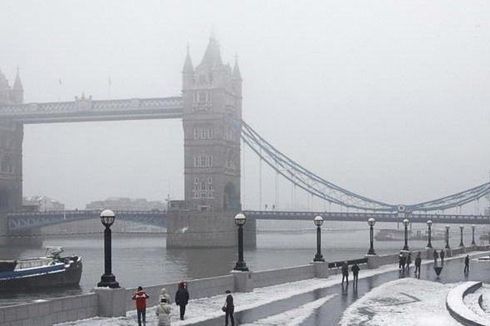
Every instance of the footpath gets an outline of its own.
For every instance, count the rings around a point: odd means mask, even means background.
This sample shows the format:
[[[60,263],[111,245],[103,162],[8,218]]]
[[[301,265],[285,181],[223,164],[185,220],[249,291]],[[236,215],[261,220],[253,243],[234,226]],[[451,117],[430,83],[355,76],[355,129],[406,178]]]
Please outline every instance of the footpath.
[[[413,273],[400,275],[398,271],[398,264],[391,263],[374,269],[367,269],[367,265],[361,266],[358,288],[354,289],[351,281],[348,287],[340,286],[341,277],[335,274],[325,278],[315,278],[256,288],[249,292],[239,292],[233,293],[235,304],[235,318],[240,325],[246,324],[251,325],[337,325],[345,309],[358,298],[372,289],[382,284],[401,277],[413,277]],[[186,312],[186,319],[182,322],[178,317],[178,308],[174,303],[171,317],[172,325],[219,325],[223,323],[224,315],[221,309],[225,301],[225,293],[221,294],[190,300]],[[89,326],[137,325],[136,312],[132,309],[124,317],[110,318],[97,317],[59,324],[65,326],[70,325]],[[446,267],[441,275],[441,280],[453,282],[464,280],[459,261],[464,257],[465,253],[446,258]],[[436,276],[432,268],[433,261],[425,258],[422,263],[422,279],[435,280]],[[157,325],[155,306],[147,309],[147,325]],[[467,252],[472,258],[489,253],[484,251]],[[480,273],[474,272],[474,278],[483,277]],[[488,281],[489,276],[485,276],[484,281]]]

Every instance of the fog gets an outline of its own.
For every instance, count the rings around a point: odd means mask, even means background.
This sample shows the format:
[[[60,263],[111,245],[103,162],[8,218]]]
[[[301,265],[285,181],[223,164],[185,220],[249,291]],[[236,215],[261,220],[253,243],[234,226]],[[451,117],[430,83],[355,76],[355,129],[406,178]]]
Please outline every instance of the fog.
[[[96,99],[175,96],[181,93],[181,72],[188,43],[194,65],[199,64],[211,32],[219,40],[224,61],[232,63],[237,53],[243,80],[243,118],[276,147],[306,167],[330,181],[372,198],[394,203],[414,203],[457,192],[488,181],[490,164],[490,3],[486,1],[369,1],[122,1],[118,0],[42,1],[2,0],[0,4],[0,68],[12,83],[19,65],[27,102],[69,101],[84,93]],[[181,120],[148,120],[143,121],[26,125],[24,142],[24,194],[29,195],[42,194],[58,199],[71,208],[83,208],[87,202],[112,196],[141,197],[150,199],[183,198],[183,133]],[[263,166],[263,198],[259,199],[259,160],[250,150],[244,150],[242,201],[245,208],[258,208],[259,203],[276,203],[278,208],[303,207],[324,208],[319,201],[307,204],[308,196],[291,193],[291,186],[284,181],[275,182],[275,173]]]

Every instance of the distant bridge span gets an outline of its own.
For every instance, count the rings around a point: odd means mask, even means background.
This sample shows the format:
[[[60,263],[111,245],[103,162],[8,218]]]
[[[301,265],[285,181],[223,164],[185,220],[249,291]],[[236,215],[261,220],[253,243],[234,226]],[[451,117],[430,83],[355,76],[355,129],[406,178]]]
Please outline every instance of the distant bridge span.
[[[390,213],[360,212],[318,212],[296,211],[261,211],[245,210],[244,212],[248,218],[258,220],[299,220],[312,221],[314,216],[320,215],[327,221],[365,222],[368,218],[373,217],[379,222],[401,222],[401,219],[395,214]],[[72,211],[58,211],[36,212],[12,213],[8,215],[8,224],[9,232],[14,233],[21,233],[28,230],[75,221],[94,219],[99,219],[100,210],[76,210]],[[412,214],[409,218],[412,223],[426,223],[430,218],[434,223],[449,224],[490,224],[490,216],[484,215],[458,215],[436,214]],[[147,225],[166,227],[168,213],[165,211],[115,211],[118,220],[130,221]]]

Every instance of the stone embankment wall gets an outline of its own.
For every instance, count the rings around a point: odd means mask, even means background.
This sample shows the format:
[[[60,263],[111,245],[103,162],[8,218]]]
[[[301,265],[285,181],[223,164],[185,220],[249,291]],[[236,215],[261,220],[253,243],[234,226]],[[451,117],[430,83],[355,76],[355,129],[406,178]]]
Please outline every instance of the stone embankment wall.
[[[103,288],[98,288],[92,293],[46,300],[13,306],[0,307],[0,326],[27,326],[31,325],[40,326],[100,316],[124,316],[128,310],[134,310],[134,303],[131,298],[136,289],[122,289],[114,290]],[[233,272],[228,275],[187,281],[188,287],[194,299],[222,294],[228,289],[234,292],[242,292],[251,291],[256,288],[320,277],[325,277],[337,273],[340,269],[336,267],[329,268],[327,262],[323,262],[288,268],[253,272]],[[156,305],[162,288],[166,288],[172,299],[177,289],[177,282],[162,285],[148,286],[144,289],[150,296],[149,305]],[[398,254],[378,256],[367,256],[368,268],[376,268],[382,265],[398,263]],[[453,249],[447,256],[474,250],[490,250],[490,245],[457,249]],[[428,251],[427,254],[430,260],[432,251]]]
[[[0,307],[0,325],[9,326],[36,326],[51,325],[62,322],[84,319],[96,316],[98,311],[98,299],[95,293],[78,295],[47,300],[40,300],[37,302],[12,306]]]

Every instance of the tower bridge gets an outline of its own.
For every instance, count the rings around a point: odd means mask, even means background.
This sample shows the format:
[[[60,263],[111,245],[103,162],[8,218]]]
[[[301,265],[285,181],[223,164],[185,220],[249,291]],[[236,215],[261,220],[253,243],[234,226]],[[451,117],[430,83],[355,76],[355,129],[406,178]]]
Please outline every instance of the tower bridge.
[[[12,88],[0,70],[0,239],[5,239],[7,234],[31,230],[39,227],[76,220],[94,218],[94,211],[47,212],[43,213],[19,213],[22,208],[22,156],[23,128],[24,124],[150,119],[182,119],[184,133],[184,204],[182,208],[165,213],[143,212],[134,213],[122,212],[120,217],[167,226],[167,247],[183,247],[234,246],[236,233],[233,217],[241,209],[241,140],[275,171],[296,186],[313,196],[343,207],[368,211],[368,213],[246,211],[250,218],[245,229],[246,243],[255,245],[255,220],[260,219],[311,219],[314,214],[321,214],[328,220],[360,221],[374,215],[381,221],[395,221],[405,214],[411,214],[413,222],[424,222],[428,216],[435,222],[486,224],[489,218],[476,215],[428,215],[426,213],[457,207],[473,202],[490,193],[490,183],[485,183],[461,192],[421,203],[402,205],[387,203],[358,194],[332,183],[302,166],[284,154],[267,141],[249,125],[242,121],[242,79],[237,61],[233,66],[222,62],[218,41],[211,37],[201,62],[195,67],[187,52],[182,72],[182,96],[162,98],[140,98],[113,100],[97,100],[83,96],[69,102],[37,103],[23,104],[24,89],[18,72]]]

